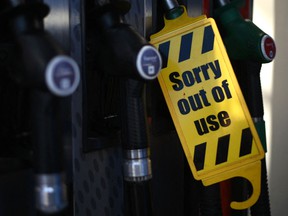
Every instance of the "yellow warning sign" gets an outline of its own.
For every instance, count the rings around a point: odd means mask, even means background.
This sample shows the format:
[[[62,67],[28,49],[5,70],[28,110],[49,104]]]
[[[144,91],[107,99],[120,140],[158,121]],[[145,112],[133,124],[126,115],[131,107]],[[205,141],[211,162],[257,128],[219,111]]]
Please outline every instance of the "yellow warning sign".
[[[231,206],[236,209],[246,209],[257,201],[260,191],[260,177],[259,160],[264,157],[264,152],[239,86],[216,25],[213,19],[203,16],[196,18],[187,17],[186,11],[179,18],[172,20],[165,20],[165,27],[159,32],[151,36],[151,43],[157,47],[162,56],[162,70],[158,78],[162,90],[194,177],[201,180],[207,185],[237,176],[246,177],[253,185],[254,192],[250,199],[245,202],[238,203],[234,202]],[[253,172],[247,171],[248,166]]]

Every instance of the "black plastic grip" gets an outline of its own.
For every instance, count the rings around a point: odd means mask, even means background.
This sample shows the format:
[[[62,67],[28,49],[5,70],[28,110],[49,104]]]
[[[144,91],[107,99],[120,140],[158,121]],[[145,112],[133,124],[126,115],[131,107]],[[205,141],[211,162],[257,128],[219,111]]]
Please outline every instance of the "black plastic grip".
[[[61,114],[61,103],[63,103],[63,98],[62,100],[48,93],[35,90],[31,92],[31,110],[32,132],[32,141],[34,146],[35,152],[34,151],[35,157],[35,172],[38,174],[58,173],[63,172],[63,147],[62,132],[63,126]]]
[[[245,98],[252,117],[261,118],[263,117],[264,113],[261,84],[260,77],[260,73],[262,64],[257,62],[248,61],[246,64],[247,66],[246,71],[245,69],[246,75],[246,82],[245,89],[246,87],[245,94],[246,98]]]
[[[249,110],[252,117],[255,118],[263,118],[264,112],[262,94],[260,75],[261,68],[262,64],[257,62],[251,61],[236,61],[234,62],[233,63],[234,69],[244,97]]]
[[[122,81],[121,94],[121,102],[122,100],[121,108],[122,136],[123,148],[127,150],[143,149],[148,147],[148,137],[145,104],[144,99],[145,101],[144,92],[145,88],[145,84],[141,81],[131,79],[127,79]]]

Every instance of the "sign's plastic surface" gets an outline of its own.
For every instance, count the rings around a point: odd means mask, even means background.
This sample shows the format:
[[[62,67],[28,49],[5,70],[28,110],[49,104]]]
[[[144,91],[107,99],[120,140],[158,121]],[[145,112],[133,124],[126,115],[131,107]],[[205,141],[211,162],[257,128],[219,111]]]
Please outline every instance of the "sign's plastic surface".
[[[151,43],[157,47],[162,56],[162,69],[158,78],[163,93],[194,177],[202,181],[204,185],[210,185],[234,177],[243,177],[249,180],[253,187],[253,193],[249,199],[243,202],[232,202],[231,207],[235,209],[244,209],[253,205],[258,199],[260,192],[260,176],[261,168],[260,159],[264,157],[264,152],[239,86],[216,25],[213,19],[202,16],[195,18],[188,17],[185,10],[181,16],[173,20],[165,20],[165,27],[159,32],[151,36]]]

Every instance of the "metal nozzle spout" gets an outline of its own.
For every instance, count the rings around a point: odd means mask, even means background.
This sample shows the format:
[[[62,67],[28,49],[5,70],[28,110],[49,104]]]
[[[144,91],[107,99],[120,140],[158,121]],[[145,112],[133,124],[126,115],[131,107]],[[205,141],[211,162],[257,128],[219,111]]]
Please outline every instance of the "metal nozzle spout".
[[[216,4],[218,7],[222,7],[230,3],[230,0],[217,0],[216,3]]]
[[[178,0],[164,0],[163,3],[164,7],[166,11],[169,11],[175,8],[179,7],[179,5],[177,1]]]
[[[170,20],[173,19],[175,19],[183,14],[184,10],[183,7],[182,7],[178,4],[177,0],[163,0],[162,3],[163,1],[163,6],[165,10],[165,17]]]

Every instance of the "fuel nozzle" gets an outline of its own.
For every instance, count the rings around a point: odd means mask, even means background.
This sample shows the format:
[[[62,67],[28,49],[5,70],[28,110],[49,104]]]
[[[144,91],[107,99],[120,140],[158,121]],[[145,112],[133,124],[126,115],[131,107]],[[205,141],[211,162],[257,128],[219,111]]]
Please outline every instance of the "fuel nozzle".
[[[49,13],[49,9],[47,5],[38,2],[32,3],[25,3],[25,1],[15,0],[7,0],[1,1],[0,16],[0,25],[9,29],[9,34],[15,43],[15,69],[11,75],[18,83],[31,88],[47,91],[56,96],[62,97],[71,95],[77,89],[80,79],[80,72],[78,66],[74,60],[68,56],[64,52],[50,34],[43,29],[43,18]]]
[[[126,158],[124,177],[127,181],[136,181],[140,179],[145,179],[145,175],[150,176],[151,169],[144,169],[149,173],[140,172],[140,176],[135,172],[135,165],[134,161],[138,161],[141,154],[140,161],[147,165],[151,164],[146,161],[149,155],[147,150],[148,146],[147,128],[146,124],[144,96],[144,86],[145,82],[156,78],[160,71],[162,66],[162,62],[160,54],[157,49],[153,46],[129,25],[123,22],[122,15],[129,11],[130,7],[130,3],[123,1],[117,1],[99,7],[92,11],[95,15],[92,21],[99,28],[98,43],[99,55],[97,65],[102,72],[121,78],[121,114],[123,133],[123,146]]]
[[[149,150],[149,143],[147,127],[147,120],[145,102],[145,82],[151,80],[155,80],[160,71],[162,66],[161,57],[157,49],[153,46],[143,37],[130,26],[122,21],[122,15],[128,11],[130,6],[126,2],[120,1],[116,3],[111,3],[95,9],[94,14],[94,22],[97,29],[98,36],[96,44],[99,51],[97,65],[103,73],[112,75],[119,78],[120,82],[120,95],[121,107],[120,111],[121,121],[121,133],[124,162],[123,167],[123,175],[125,191],[124,193],[125,201],[125,211],[127,215],[144,216],[152,216],[152,208],[150,192],[150,185],[152,173]],[[126,5],[126,7],[118,7],[121,3]]]
[[[49,12],[48,6],[40,2],[30,3],[19,0],[6,0],[1,2],[0,7],[0,26],[5,26],[6,32],[11,37],[11,41],[15,46],[15,55],[13,69],[11,73],[12,78],[18,83],[28,88],[30,92],[31,122],[31,140],[33,147],[35,161],[34,165],[35,179],[35,195],[36,209],[43,214],[53,215],[63,211],[68,206],[64,169],[63,149],[64,138],[62,133],[63,129],[63,118],[64,114],[67,110],[63,98],[74,93],[80,81],[80,72],[77,63],[64,52],[48,32],[43,29],[43,19]]]
[[[101,50],[101,58],[98,59],[98,64],[103,70],[109,74],[141,80],[152,80],[156,78],[161,68],[161,58],[159,52],[155,47],[148,43],[146,39],[144,38],[128,24],[123,23],[122,19],[122,15],[130,10],[130,4],[124,1],[121,1],[105,5],[92,11],[95,14],[93,23],[101,30],[99,34],[99,45],[98,49]],[[124,3],[124,6],[118,6]]]
[[[275,58],[276,52],[276,46],[274,40],[249,20],[244,20],[241,15],[239,9],[246,3],[242,0],[235,0],[230,2],[229,0],[216,0],[218,8],[215,11],[215,18],[221,33],[229,56],[232,61],[235,73],[250,113],[264,149],[266,152],[266,143],[264,113],[260,75],[262,63],[266,63],[270,62]],[[256,203],[251,208],[251,215],[256,216],[271,215],[269,199],[266,163],[265,157],[261,161],[261,193]],[[246,195],[253,191],[245,192],[245,187],[246,183],[240,182],[243,188],[241,189],[242,194],[237,199],[241,199],[248,196]],[[234,185],[231,187],[239,188],[239,185]]]
[[[223,37],[223,41],[227,50],[229,57],[233,59],[242,60],[248,59],[254,61],[265,63],[271,62],[275,58],[276,52],[276,46],[274,41],[269,35],[264,32],[251,21],[243,18],[239,10],[243,6],[245,2],[242,0],[235,0],[230,2],[229,0],[217,0],[216,5],[217,7],[214,12],[214,16],[217,23],[222,36]]]

